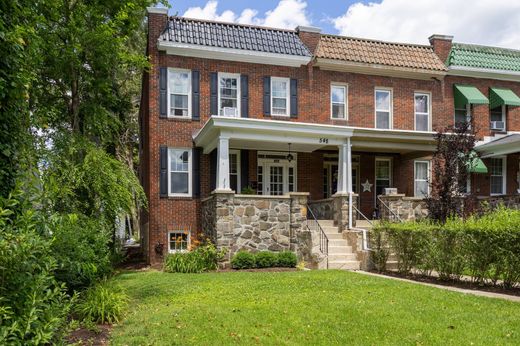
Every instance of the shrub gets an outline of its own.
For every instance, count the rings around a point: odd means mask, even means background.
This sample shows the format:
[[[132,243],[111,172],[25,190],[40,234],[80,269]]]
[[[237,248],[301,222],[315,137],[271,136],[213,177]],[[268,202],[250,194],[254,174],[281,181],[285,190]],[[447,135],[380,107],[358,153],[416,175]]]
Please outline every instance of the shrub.
[[[231,267],[234,269],[248,269],[255,268],[256,266],[256,258],[254,254],[244,251],[238,251],[233,257],[231,261]]]
[[[218,251],[212,243],[208,243],[208,244],[200,246],[189,252],[181,252],[170,254],[166,257],[164,264],[164,271],[168,272],[189,273],[198,273],[210,270],[214,270],[218,268],[218,263],[222,258],[225,252],[221,251]]]
[[[292,268],[296,267],[298,261],[297,258],[296,254],[290,251],[282,251],[277,254],[277,265],[280,267],[287,267]]]
[[[373,263],[376,270],[380,272],[384,271],[386,268],[386,264],[388,260],[390,251],[386,237],[385,231],[386,225],[382,224],[383,225],[378,225],[372,229],[369,240],[370,240],[371,256],[372,263]]]
[[[128,298],[120,286],[117,286],[108,281],[105,280],[89,288],[80,294],[80,299],[75,308],[75,311],[81,319],[98,323],[113,323],[118,322],[127,306]]]
[[[261,268],[268,268],[276,266],[278,263],[278,258],[277,254],[272,252],[266,251],[262,251],[255,254],[255,259],[256,267]]]

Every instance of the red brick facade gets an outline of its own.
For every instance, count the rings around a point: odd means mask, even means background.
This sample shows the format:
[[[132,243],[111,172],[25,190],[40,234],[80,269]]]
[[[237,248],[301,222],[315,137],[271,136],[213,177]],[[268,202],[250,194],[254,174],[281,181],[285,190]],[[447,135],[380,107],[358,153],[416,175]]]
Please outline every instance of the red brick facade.
[[[393,129],[414,130],[414,92],[428,92],[431,96],[432,130],[454,124],[453,83],[473,84],[487,97],[489,87],[508,87],[520,95],[520,83],[448,76],[443,80],[421,80],[321,70],[311,64],[297,68],[216,60],[170,55],[157,51],[157,39],[167,23],[167,16],[159,14],[150,14],[148,46],[151,68],[144,76],[141,113],[141,179],[149,202],[148,211],[143,217],[146,253],[150,262],[159,262],[163,259],[154,249],[160,242],[167,250],[167,231],[176,228],[190,228],[194,236],[200,228],[200,198],[159,198],[159,146],[164,145],[170,147],[193,148],[192,135],[206,123],[210,116],[210,72],[224,72],[246,74],[249,78],[249,117],[266,119],[263,115],[263,76],[274,76],[298,79],[298,114],[297,118],[271,117],[267,119],[371,128],[375,127],[374,91],[376,87],[391,88],[393,95]],[[173,67],[200,71],[200,120],[159,119],[159,67]],[[410,196],[414,194],[414,156],[373,152],[356,152],[355,147],[352,155],[360,155],[359,181],[374,183],[375,161],[376,156],[392,157],[393,186],[400,192]],[[297,170],[298,191],[310,192],[310,199],[323,199],[323,153],[319,151],[312,153],[298,153]],[[330,116],[330,85],[335,82],[348,84],[348,120],[332,120]],[[474,124],[480,137],[492,135],[489,129],[489,109],[487,105],[473,106]],[[518,154],[508,156],[507,165],[507,193],[513,193],[517,190]],[[201,199],[210,194],[210,155],[201,155]],[[375,199],[374,189],[364,193],[360,188],[360,208],[368,217],[373,213]],[[520,131],[520,107],[507,109],[507,131]],[[489,195],[489,175],[477,175],[472,180],[472,186],[479,195]],[[250,150],[249,155],[249,179],[256,182],[257,151]],[[316,33],[300,32],[302,40],[308,45],[312,52],[317,45]],[[445,42],[435,42],[434,47],[444,61],[447,55]]]

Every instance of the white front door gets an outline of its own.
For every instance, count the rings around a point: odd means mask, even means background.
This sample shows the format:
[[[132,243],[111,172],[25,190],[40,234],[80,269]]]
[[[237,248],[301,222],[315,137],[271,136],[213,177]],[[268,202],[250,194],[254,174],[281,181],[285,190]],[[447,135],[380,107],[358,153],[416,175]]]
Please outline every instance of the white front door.
[[[258,192],[264,195],[281,195],[296,191],[296,159],[297,161],[296,154],[294,154],[294,159],[289,162],[286,158],[287,154],[275,152],[259,152],[258,159],[258,181],[259,185]]]
[[[274,165],[268,165],[267,185],[265,184],[267,191],[264,193],[267,195],[283,195],[285,190],[284,178],[285,174],[284,169],[286,167],[279,165]]]

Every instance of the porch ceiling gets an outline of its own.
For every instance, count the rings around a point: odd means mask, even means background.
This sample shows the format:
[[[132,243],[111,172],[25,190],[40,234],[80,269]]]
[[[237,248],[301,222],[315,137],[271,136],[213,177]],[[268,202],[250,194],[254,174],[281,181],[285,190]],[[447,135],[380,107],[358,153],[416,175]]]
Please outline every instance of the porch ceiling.
[[[516,133],[512,133],[496,139],[490,141],[486,143],[476,145],[475,150],[480,153],[482,158],[485,158],[497,156],[510,154],[520,152],[520,134]]]

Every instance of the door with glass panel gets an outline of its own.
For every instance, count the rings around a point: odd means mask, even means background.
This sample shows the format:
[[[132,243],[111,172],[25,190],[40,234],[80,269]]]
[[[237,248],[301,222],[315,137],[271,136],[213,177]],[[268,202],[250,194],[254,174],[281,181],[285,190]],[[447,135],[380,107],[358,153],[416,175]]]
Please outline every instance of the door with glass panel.
[[[268,165],[268,181],[266,185],[267,191],[266,191],[268,195],[284,195],[284,166],[278,165]]]
[[[384,189],[391,187],[392,182],[391,181],[392,177],[391,176],[391,158],[378,158],[375,162],[375,193],[377,204],[377,196],[384,194]]]

